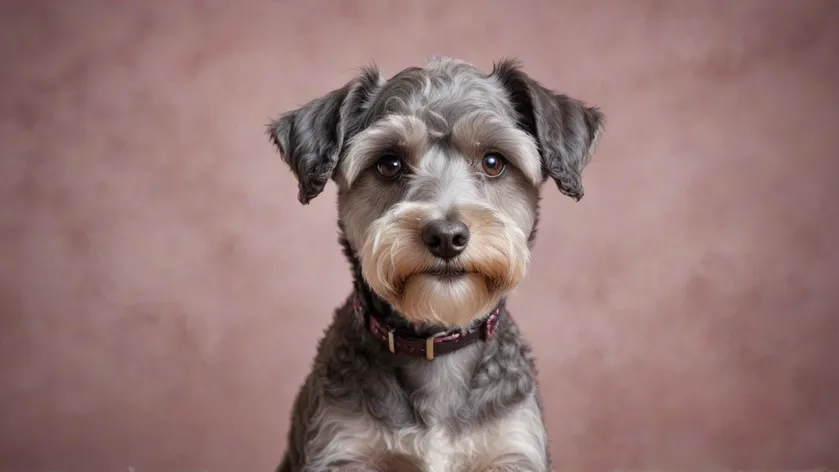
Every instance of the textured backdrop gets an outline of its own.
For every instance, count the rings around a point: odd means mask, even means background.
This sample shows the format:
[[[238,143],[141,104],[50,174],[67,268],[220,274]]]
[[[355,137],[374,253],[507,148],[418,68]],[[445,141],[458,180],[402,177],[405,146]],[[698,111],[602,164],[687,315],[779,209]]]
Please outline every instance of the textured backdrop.
[[[268,118],[342,85],[359,65],[375,60],[389,75],[438,53],[458,57],[486,68],[503,56],[519,56],[529,74],[558,90],[602,107],[610,120],[601,145],[585,175],[586,197],[578,204],[546,186],[540,232],[530,276],[510,303],[538,357],[555,462],[561,471],[626,469],[695,470],[722,467],[793,469],[839,465],[839,46],[839,2],[827,0],[587,1],[205,1],[135,1],[2,1],[0,22],[0,469],[4,472],[159,472],[271,470],[283,452],[289,407],[333,308],[349,293],[349,274],[336,241],[334,186],[306,208],[296,203],[296,183],[262,133]]]

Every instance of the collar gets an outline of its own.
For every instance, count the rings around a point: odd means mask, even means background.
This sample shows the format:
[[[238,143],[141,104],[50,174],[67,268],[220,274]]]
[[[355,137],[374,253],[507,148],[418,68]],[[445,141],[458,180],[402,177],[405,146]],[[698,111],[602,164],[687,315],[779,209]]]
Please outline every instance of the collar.
[[[353,298],[354,313],[362,322],[370,333],[388,348],[391,353],[398,354],[403,354],[414,357],[424,357],[429,360],[433,360],[437,356],[450,353],[472,344],[480,339],[486,341],[491,339],[495,336],[501,312],[502,301],[478,326],[465,331],[459,330],[442,331],[425,338],[415,336],[401,335],[370,313],[365,313],[357,294]]]

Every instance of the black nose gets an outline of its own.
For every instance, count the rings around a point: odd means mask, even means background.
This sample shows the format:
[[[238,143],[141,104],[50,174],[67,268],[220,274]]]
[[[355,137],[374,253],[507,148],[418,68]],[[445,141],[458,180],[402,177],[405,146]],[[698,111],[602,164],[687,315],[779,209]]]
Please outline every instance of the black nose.
[[[423,229],[422,234],[423,240],[432,254],[443,259],[451,259],[461,254],[468,244],[470,237],[470,230],[463,222],[441,219],[429,222]]]

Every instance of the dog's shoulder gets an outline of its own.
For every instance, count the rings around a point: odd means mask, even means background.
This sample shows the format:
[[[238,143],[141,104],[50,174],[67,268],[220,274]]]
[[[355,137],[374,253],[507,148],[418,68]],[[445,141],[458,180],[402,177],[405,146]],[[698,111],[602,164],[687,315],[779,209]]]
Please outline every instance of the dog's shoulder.
[[[486,349],[483,357],[476,370],[472,383],[470,405],[474,407],[477,419],[482,422],[498,418],[536,393],[537,388],[535,364],[530,346],[522,335],[519,327],[505,307],[505,312],[494,340]]]

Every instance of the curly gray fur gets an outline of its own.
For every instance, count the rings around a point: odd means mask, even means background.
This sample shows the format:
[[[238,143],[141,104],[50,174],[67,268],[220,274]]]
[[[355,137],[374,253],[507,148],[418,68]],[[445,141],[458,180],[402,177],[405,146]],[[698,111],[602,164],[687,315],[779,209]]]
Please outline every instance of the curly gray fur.
[[[546,472],[551,469],[535,366],[530,349],[504,304],[506,293],[500,296],[500,320],[496,336],[430,361],[390,353],[355,316],[352,301],[356,295],[364,308],[397,329],[411,331],[419,337],[443,330],[442,326],[413,325],[364,279],[359,252],[370,226],[403,200],[423,200],[448,205],[473,202],[494,205],[497,216],[527,236],[527,245],[532,244],[536,230],[541,183],[552,177],[561,192],[577,200],[583,197],[582,173],[602,132],[603,113],[567,96],[554,93],[523,73],[515,61],[500,61],[489,74],[461,61],[435,57],[424,67],[409,68],[386,81],[376,67],[368,67],[346,85],[295,110],[286,113],[269,125],[268,133],[299,182],[299,199],[304,205],[321,193],[329,178],[338,183],[341,242],[353,272],[353,293],[335,314],[319,344],[313,366],[294,402],[287,448],[277,472],[384,471],[473,472],[530,471]],[[490,185],[475,182],[462,167],[447,165],[463,153],[464,136],[481,136],[480,131],[513,151],[511,175]],[[370,175],[368,158],[375,159],[382,143],[368,141],[373,136],[406,155],[423,154],[414,164],[425,167],[424,174],[403,185],[386,185]],[[434,140],[433,148],[421,148],[386,120],[396,115],[421,121],[425,140]],[[469,117],[471,125],[453,126]],[[378,134],[363,133],[375,126]]]

